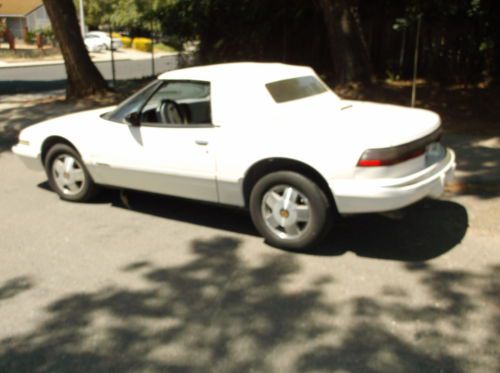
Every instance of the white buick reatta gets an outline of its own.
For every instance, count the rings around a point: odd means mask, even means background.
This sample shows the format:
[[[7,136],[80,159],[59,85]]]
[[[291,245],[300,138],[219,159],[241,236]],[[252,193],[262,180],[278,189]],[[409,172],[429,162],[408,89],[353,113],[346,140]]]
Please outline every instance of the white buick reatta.
[[[389,211],[409,205],[423,198],[439,196],[454,173],[455,157],[453,151],[440,145],[441,118],[433,112],[390,105],[342,100],[326,86],[311,68],[279,64],[251,63],[234,63],[183,69],[166,73],[118,106],[71,114],[37,124],[23,130],[13,151],[31,168],[46,171],[50,185],[63,200],[85,201],[93,197],[99,185],[126,188],[248,208],[255,226],[270,244],[291,249],[307,249],[320,241],[330,228],[333,215]]]

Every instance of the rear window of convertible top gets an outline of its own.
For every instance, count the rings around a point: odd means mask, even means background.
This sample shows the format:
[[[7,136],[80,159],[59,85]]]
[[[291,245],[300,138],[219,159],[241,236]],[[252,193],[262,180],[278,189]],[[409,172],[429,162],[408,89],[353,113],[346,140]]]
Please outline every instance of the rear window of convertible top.
[[[326,87],[314,76],[303,76],[305,77],[300,77],[283,80],[278,81],[266,84],[266,88],[277,103],[282,103],[305,98],[323,93],[327,91]]]

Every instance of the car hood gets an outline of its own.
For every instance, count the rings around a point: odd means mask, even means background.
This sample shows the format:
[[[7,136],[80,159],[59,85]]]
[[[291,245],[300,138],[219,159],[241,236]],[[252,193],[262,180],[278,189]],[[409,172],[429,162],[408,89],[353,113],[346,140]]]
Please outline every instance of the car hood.
[[[97,118],[103,114],[115,108],[114,106],[79,112],[49,119],[26,128],[21,131],[20,138],[29,138],[32,140],[39,138],[43,139],[44,138],[53,135],[64,135],[67,131],[77,132],[81,129],[85,129],[91,123],[95,123]]]

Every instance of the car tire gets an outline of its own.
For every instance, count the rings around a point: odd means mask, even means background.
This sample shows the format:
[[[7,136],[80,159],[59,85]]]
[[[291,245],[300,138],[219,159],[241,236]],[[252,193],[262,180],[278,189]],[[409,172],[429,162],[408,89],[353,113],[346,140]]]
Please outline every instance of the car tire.
[[[45,158],[45,168],[49,183],[51,187],[59,196],[63,200],[75,202],[84,202],[89,200],[94,197],[98,190],[97,186],[92,179],[81,158],[77,151],[73,148],[65,144],[56,144],[50,148]]]
[[[289,171],[281,171],[266,175],[257,182],[251,191],[249,204],[251,217],[257,229],[270,245],[292,250],[302,250],[311,249],[323,239],[329,231],[332,220],[332,208],[324,191],[312,180],[298,173]]]

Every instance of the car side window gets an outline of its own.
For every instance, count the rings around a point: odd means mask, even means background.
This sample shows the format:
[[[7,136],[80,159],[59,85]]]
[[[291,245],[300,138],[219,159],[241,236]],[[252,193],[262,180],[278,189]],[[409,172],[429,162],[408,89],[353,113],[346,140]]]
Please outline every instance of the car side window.
[[[142,109],[141,114],[141,124],[154,126],[167,127],[211,125],[210,85],[208,82],[188,81],[167,81],[155,92]]]
[[[155,80],[124,101],[114,110],[110,112],[103,114],[103,118],[114,122],[127,124],[126,117],[131,113],[136,112],[138,113],[148,98],[156,91],[158,87],[161,83],[159,81]]]

